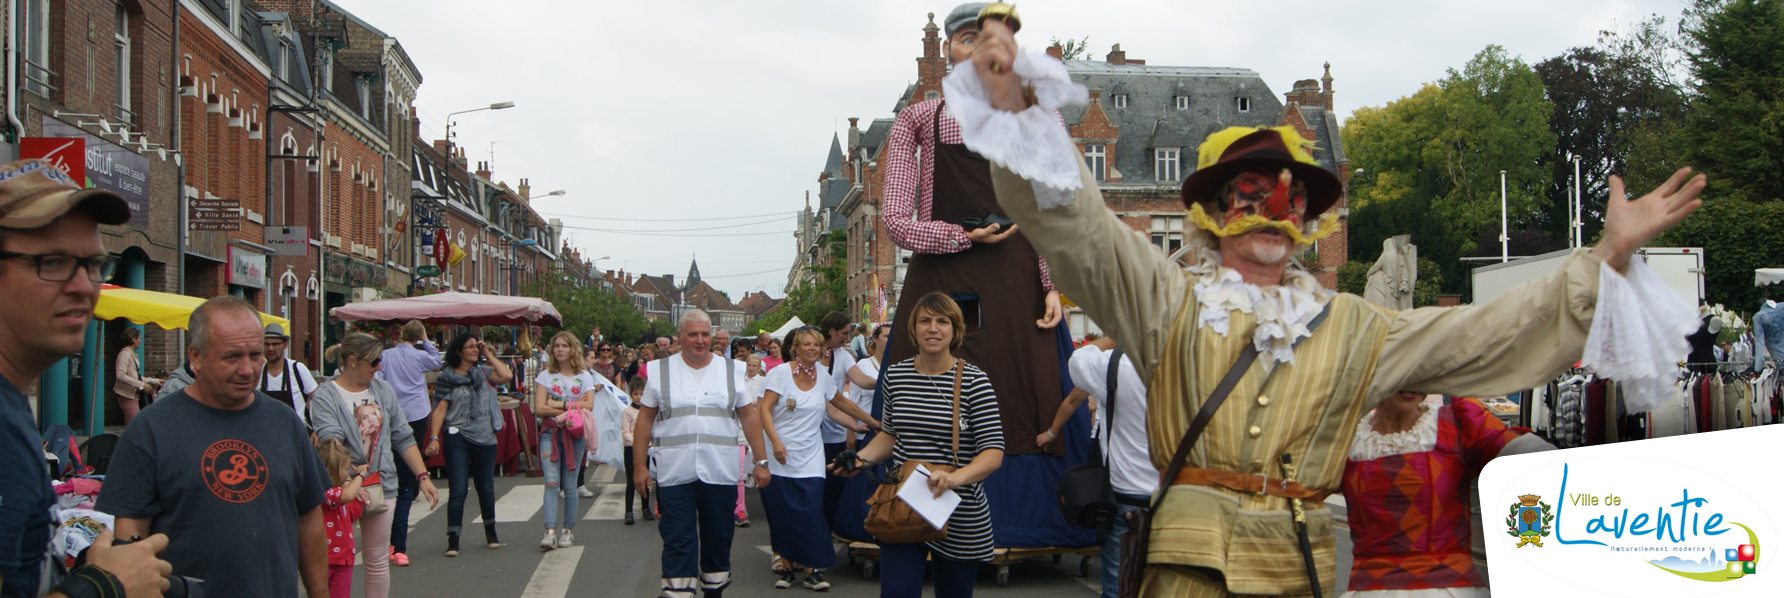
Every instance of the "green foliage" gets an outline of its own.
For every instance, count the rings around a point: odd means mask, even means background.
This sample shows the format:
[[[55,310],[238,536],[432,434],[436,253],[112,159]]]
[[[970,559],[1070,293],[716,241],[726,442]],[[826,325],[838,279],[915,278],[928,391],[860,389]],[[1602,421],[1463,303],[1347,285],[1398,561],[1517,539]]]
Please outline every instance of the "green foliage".
[[[1755,201],[1784,199],[1784,34],[1784,4],[1776,0],[1695,0],[1687,11],[1680,29],[1690,70],[1697,82],[1685,135],[1693,166],[1709,174],[1711,191]]]
[[[1093,58],[1088,49],[1088,35],[1078,40],[1067,39],[1063,41],[1057,38],[1050,38],[1050,46],[1061,46],[1062,60],[1089,60]]]
[[[530,285],[523,291],[526,296],[538,297],[552,303],[559,312],[564,328],[576,334],[578,339],[586,338],[595,326],[599,326],[606,338],[631,342],[641,339],[648,324],[642,314],[629,302],[597,285],[582,287],[551,277],[542,277],[538,282]],[[557,333],[559,328],[546,328],[539,342]]]
[[[1653,188],[1674,170],[1679,146],[1666,136],[1684,123],[1685,89],[1673,80],[1675,42],[1665,34],[1665,18],[1651,17],[1626,32],[1603,31],[1594,47],[1577,47],[1534,65],[1555,108],[1548,122],[1556,141],[1555,150],[1542,157],[1552,176],[1546,192],[1549,204],[1542,226],[1554,248],[1564,248],[1572,215],[1569,206],[1573,186],[1574,158],[1579,160],[1583,231],[1586,240],[1597,238],[1602,222],[1610,175],[1620,174],[1628,178],[1634,168],[1642,171],[1637,189]]]
[[[834,230],[828,240],[830,252],[830,264],[821,266],[807,266],[818,274],[816,282],[807,281],[794,288],[783,302],[757,320],[747,323],[743,329],[745,335],[752,335],[759,331],[774,331],[796,316],[804,323],[814,324],[831,311],[846,311],[846,276],[843,265],[847,263],[847,235],[845,230]]]
[[[1339,267],[1337,274],[1336,290],[1340,292],[1361,295],[1365,292],[1367,284],[1367,272],[1371,265],[1369,262],[1351,261]]]
[[[1665,232],[1652,244],[1656,246],[1700,247],[1704,249],[1706,265],[1705,283],[1708,303],[1728,305],[1738,311],[1749,312],[1757,308],[1770,287],[1754,287],[1754,269],[1784,266],[1784,201],[1752,202],[1733,197],[1713,197],[1705,200],[1703,206],[1680,224]]]
[[[1459,70],[1451,69],[1444,79],[1383,107],[1363,107],[1354,112],[1343,132],[1351,165],[1364,171],[1352,178],[1351,246],[1359,259],[1372,263],[1384,238],[1411,233],[1413,243],[1440,268],[1449,292],[1459,292],[1466,277],[1460,258],[1476,251],[1483,236],[1496,238],[1500,217],[1500,170],[1506,171],[1509,219],[1518,228],[1541,221],[1551,174],[1540,162],[1554,147],[1554,135],[1548,130],[1548,118],[1555,108],[1544,96],[1542,81],[1528,65],[1496,46],[1488,46]]]

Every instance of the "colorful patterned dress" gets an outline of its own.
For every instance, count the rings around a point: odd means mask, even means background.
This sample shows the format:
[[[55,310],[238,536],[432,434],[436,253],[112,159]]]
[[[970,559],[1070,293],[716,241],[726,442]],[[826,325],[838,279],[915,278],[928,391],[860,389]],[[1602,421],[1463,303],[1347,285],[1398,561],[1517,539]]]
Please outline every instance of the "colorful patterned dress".
[[[1348,589],[1353,592],[1483,587],[1487,584],[1471,559],[1470,485],[1488,461],[1498,456],[1507,443],[1530,430],[1506,426],[1475,398],[1457,398],[1449,405],[1432,405],[1410,430],[1388,435],[1377,434],[1370,425],[1373,411],[1360,421],[1342,483],[1354,553]],[[1430,594],[1451,596],[1454,592],[1434,591]]]

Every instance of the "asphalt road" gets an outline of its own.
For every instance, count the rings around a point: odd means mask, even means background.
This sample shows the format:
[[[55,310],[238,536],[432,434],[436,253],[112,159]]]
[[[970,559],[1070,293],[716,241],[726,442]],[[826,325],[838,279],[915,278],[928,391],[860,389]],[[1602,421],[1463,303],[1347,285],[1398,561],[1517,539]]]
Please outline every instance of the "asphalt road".
[[[468,499],[460,557],[445,558],[445,481],[439,481],[441,504],[435,511],[427,511],[425,501],[419,501],[411,520],[408,567],[392,567],[391,597],[402,598],[484,597],[560,598],[570,596],[654,598],[659,591],[661,542],[654,522],[639,520],[634,526],[623,525],[623,484],[613,470],[602,467],[591,472],[590,484],[598,493],[595,498],[581,498],[573,548],[544,551],[536,546],[543,532],[542,478],[496,477],[498,534],[505,545],[498,549],[485,548],[475,495]],[[996,567],[982,567],[974,595],[1085,598],[1096,595],[1101,567],[1093,556],[1087,578],[1078,577],[1080,556],[1066,554],[1057,564],[1047,557],[1012,563],[1007,587],[996,586]],[[727,597],[786,597],[814,593],[799,586],[779,591],[772,586],[775,578],[769,567],[769,530],[760,518],[763,509],[753,488],[746,499],[756,525],[738,530],[733,545],[733,581]],[[878,582],[864,580],[861,562],[852,565],[839,544],[839,564],[826,575],[834,587],[827,593],[848,596],[878,596]],[[1346,534],[1340,534],[1341,567],[1348,568],[1349,544]],[[355,596],[363,595],[359,578],[355,580]]]

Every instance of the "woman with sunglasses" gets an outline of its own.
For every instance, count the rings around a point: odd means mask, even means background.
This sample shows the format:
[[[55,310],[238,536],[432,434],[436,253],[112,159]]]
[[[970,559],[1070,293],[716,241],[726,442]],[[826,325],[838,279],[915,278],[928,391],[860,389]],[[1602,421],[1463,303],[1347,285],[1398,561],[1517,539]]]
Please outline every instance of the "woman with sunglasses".
[[[607,343],[603,342],[596,347],[594,360],[588,364],[590,370],[600,375],[616,386],[620,384],[618,377],[613,347]]]
[[[820,423],[826,418],[827,406],[834,406],[849,419],[836,422],[865,434],[867,428],[855,420],[877,427],[879,423],[839,392],[834,377],[821,372],[818,364],[825,347],[825,336],[818,328],[802,327],[787,335],[788,361],[769,372],[757,410],[772,416],[760,418],[772,455],[766,468],[772,480],[760,490],[769,521],[774,552],[789,562],[776,584],[777,589],[792,587],[800,567],[811,569],[803,581],[806,588],[821,592],[830,588],[822,570],[835,564],[835,554],[823,508],[825,467]]]
[[[326,359],[342,365],[336,377],[318,388],[310,404],[311,422],[318,441],[339,440],[348,450],[354,463],[368,465],[367,486],[376,483],[382,489],[383,503],[369,505],[360,519],[357,537],[365,566],[363,582],[366,597],[383,598],[389,594],[389,563],[394,501],[399,490],[394,455],[400,455],[409,470],[419,472],[420,489],[432,508],[438,500],[434,485],[428,480],[423,458],[394,390],[390,384],[373,376],[381,367],[383,346],[380,341],[365,332],[347,334],[340,344],[328,349]]]
[[[487,547],[494,550],[501,547],[496,530],[495,515],[495,496],[493,480],[497,449],[497,436],[502,416],[494,386],[508,383],[514,379],[514,374],[503,360],[493,358],[485,344],[467,332],[458,336],[448,346],[443,369],[437,379],[434,390],[435,406],[429,420],[429,435],[423,454],[431,456],[444,449],[449,481],[448,522],[448,546],[445,556],[458,557],[460,534],[468,486],[474,476],[483,520]],[[442,445],[441,435],[444,430],[446,434]]]

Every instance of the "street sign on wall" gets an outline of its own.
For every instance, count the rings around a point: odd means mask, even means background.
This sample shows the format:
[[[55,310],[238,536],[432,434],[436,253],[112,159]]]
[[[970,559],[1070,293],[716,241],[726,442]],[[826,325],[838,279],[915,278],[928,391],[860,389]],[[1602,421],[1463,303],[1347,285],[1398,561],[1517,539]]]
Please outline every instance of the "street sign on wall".
[[[239,231],[242,214],[241,201],[235,199],[210,199],[192,198],[188,200],[188,222],[192,231]]]
[[[77,138],[84,140],[85,166],[85,186],[107,189],[119,194],[129,206],[131,213],[129,226],[146,227],[150,224],[149,184],[149,162],[148,158],[93,135],[75,126],[45,115],[42,119],[44,137]],[[22,152],[20,157],[34,157]]]
[[[276,250],[274,255],[285,256],[307,256],[309,248],[309,232],[307,226],[287,226],[285,227],[268,227],[264,229],[264,244]]]

